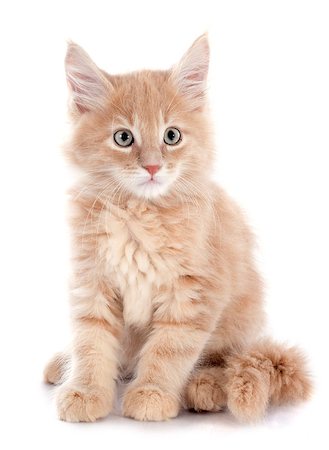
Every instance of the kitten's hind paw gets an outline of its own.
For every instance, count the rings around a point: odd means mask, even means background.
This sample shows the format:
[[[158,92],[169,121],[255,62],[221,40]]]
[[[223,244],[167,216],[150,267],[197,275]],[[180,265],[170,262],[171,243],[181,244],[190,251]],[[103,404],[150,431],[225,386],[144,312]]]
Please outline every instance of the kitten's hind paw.
[[[107,416],[111,412],[112,406],[112,397],[108,390],[98,386],[74,386],[69,384],[60,386],[57,396],[57,402],[59,419],[70,422],[93,422],[97,419]]]
[[[124,396],[123,407],[123,412],[124,416],[133,418],[142,421],[163,421],[177,416],[180,406],[178,399],[168,393],[161,390],[158,386],[149,384],[151,385],[146,385],[137,387],[129,388],[128,389]]]
[[[201,368],[193,374],[187,385],[185,395],[185,407],[189,409],[193,409],[196,411],[212,411],[214,412],[219,411],[226,405],[227,401],[226,394],[223,389],[224,385],[223,369],[219,367],[210,367],[208,368]]]

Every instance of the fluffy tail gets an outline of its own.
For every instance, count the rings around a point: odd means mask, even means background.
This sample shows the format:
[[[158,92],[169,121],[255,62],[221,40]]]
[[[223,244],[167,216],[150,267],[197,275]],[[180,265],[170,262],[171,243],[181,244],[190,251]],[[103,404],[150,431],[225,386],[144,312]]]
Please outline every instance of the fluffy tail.
[[[53,384],[57,385],[63,383],[69,369],[71,360],[71,356],[69,352],[64,352],[56,353],[48,363],[44,370],[43,378],[46,383]]]
[[[232,355],[227,358],[225,371],[225,389],[227,396],[227,406],[234,416],[243,421],[254,421],[263,417],[269,404],[279,405],[289,403],[297,403],[308,399],[312,391],[311,379],[306,368],[305,358],[299,349],[295,347],[286,347],[280,344],[274,343],[269,340],[264,340],[253,345],[241,353]]]

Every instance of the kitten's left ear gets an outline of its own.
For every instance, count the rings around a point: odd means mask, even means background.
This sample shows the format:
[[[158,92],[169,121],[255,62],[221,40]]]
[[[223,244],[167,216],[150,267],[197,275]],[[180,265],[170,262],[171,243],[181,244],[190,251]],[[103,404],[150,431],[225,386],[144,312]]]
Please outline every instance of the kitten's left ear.
[[[196,40],[185,54],[179,63],[172,69],[171,78],[178,86],[179,91],[191,101],[194,109],[197,109],[204,106],[207,83],[207,77],[209,65],[209,46],[207,34],[204,34]]]

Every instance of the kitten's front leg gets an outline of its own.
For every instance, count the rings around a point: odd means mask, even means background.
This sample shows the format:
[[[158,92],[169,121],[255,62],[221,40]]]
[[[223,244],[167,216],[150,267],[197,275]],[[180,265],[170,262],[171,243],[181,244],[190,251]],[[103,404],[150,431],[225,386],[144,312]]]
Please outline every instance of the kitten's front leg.
[[[71,422],[85,422],[94,421],[109,414],[112,408],[115,391],[115,381],[117,377],[117,355],[122,324],[114,292],[97,278],[87,286],[81,287],[73,291],[73,319],[75,331],[73,342],[71,367],[69,377],[59,389],[57,395],[58,412],[60,419]]]
[[[178,414],[181,404],[180,397],[189,375],[200,355],[214,326],[216,315],[207,300],[191,298],[191,290],[186,289],[186,280],[181,280],[174,291],[161,294],[161,303],[154,314],[153,323],[153,330],[141,353],[137,371],[137,376],[125,393],[123,404],[123,415],[139,420],[161,421],[174,417]]]

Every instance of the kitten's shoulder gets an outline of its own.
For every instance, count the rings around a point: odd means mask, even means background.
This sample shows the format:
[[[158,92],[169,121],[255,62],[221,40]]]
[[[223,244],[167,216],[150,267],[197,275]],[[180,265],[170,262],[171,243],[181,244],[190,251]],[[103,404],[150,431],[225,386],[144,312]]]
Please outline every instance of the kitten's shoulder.
[[[222,223],[226,223],[230,228],[242,228],[249,229],[245,213],[239,205],[236,200],[231,197],[224,188],[220,186],[215,183],[211,183],[211,195],[213,200],[213,204],[217,214],[220,219]]]
[[[215,205],[224,210],[233,211],[241,211],[241,209],[238,204],[228,193],[223,187],[214,182],[211,182],[209,187],[211,194],[211,196]]]

